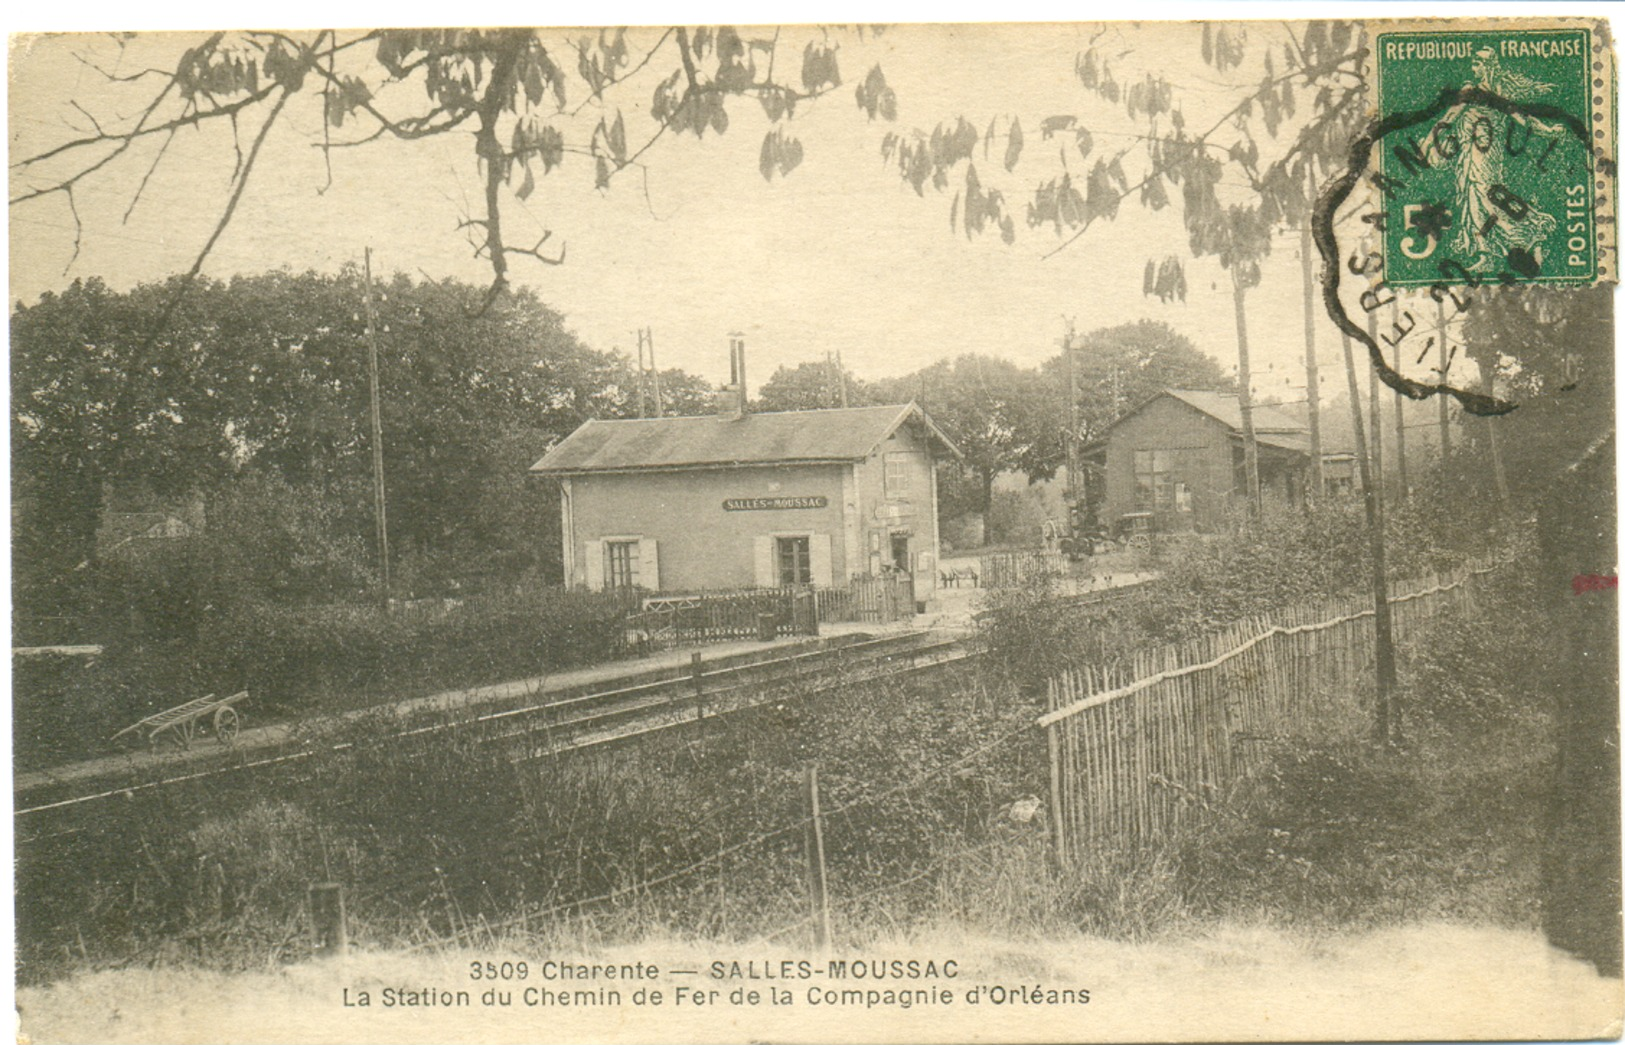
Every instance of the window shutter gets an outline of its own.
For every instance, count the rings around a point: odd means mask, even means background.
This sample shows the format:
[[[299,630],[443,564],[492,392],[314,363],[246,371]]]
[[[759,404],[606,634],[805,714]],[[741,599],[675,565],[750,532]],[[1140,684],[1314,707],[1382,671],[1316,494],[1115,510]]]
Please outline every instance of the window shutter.
[[[778,588],[778,575],[775,567],[774,540],[771,536],[756,536],[754,540],[754,560],[755,582],[758,587],[767,588]]]
[[[827,532],[810,535],[809,546],[810,571],[812,583],[821,587],[832,587],[831,552],[831,537]]]
[[[640,582],[645,589],[652,591],[661,591],[658,552],[658,540],[649,538],[641,538],[639,542]]]
[[[588,589],[594,591],[601,591],[604,587],[605,557],[604,541],[599,540],[584,541],[585,582]]]

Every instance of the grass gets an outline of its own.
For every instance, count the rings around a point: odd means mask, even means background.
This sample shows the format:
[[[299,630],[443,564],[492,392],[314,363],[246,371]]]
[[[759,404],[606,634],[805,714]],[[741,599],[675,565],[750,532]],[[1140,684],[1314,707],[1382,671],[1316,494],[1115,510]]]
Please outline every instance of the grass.
[[[319,879],[346,882],[353,937],[365,949],[460,943],[522,949],[616,945],[649,937],[800,944],[808,940],[801,767],[819,764],[835,931],[846,942],[893,937],[948,923],[999,936],[1083,935],[1145,941],[1198,924],[1265,924],[1323,933],[1433,919],[1527,929],[1536,926],[1543,787],[1553,756],[1550,716],[1540,702],[1540,622],[1511,591],[1485,601],[1494,616],[1447,618],[1403,660],[1407,745],[1392,750],[1328,732],[1285,745],[1209,819],[1158,848],[1103,847],[1061,876],[1050,868],[1044,817],[1012,817],[1016,802],[1048,793],[1044,742],[1031,722],[1042,710],[1029,663],[1001,656],[904,682],[854,683],[809,699],[787,698],[602,754],[514,762],[515,749],[466,731],[403,742],[365,744],[255,777],[251,786],[162,788],[52,821],[53,838],[18,839],[18,982],[41,984],[82,968],[183,961],[236,970],[275,966],[308,955],[303,909],[306,885]],[[1006,635],[994,643],[1039,650],[1062,640],[1037,604],[1027,614],[1042,634]]]

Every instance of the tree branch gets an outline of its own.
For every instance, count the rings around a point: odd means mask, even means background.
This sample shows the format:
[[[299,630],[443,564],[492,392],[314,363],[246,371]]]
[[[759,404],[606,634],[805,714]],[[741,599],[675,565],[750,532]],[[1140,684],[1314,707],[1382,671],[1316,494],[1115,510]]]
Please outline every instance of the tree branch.
[[[640,62],[618,77],[612,78],[593,90],[581,104],[567,114],[570,118],[576,117],[594,99],[601,100],[605,89],[615,86],[635,75],[645,67],[665,43],[677,30],[669,27],[648,51]]]
[[[1306,82],[1323,73],[1338,71],[1346,62],[1363,60],[1366,50],[1362,48],[1316,67],[1302,67],[1262,83],[1215,121],[1210,128],[1187,143],[1205,148],[1207,138],[1220,129],[1260,97],[1264,90],[1300,76],[1304,77]],[[1084,234],[1093,222],[1092,216],[1082,224],[1076,232],[1052,250],[1042,255],[1041,260],[1048,260],[1068,248]],[[1127,188],[1118,198],[1126,198],[1149,183],[1154,178],[1159,176],[1163,171],[1154,171],[1138,183]]]
[[[114,155],[122,152],[139,138],[199,124],[206,120],[232,115],[266,99],[281,86],[275,82],[235,102],[207,110],[193,107],[189,112],[172,120],[148,126],[144,122],[175,86],[173,79],[144,111],[136,127],[129,131],[80,137],[11,164],[11,169],[16,170],[40,163],[73,150],[115,142],[119,143]],[[97,168],[105,164],[111,156],[98,163]],[[74,181],[91,171],[87,171],[75,176]]]
[[[293,92],[288,88],[284,88],[258,132],[220,218],[171,299],[155,324],[153,337],[162,331],[186,294],[190,289],[210,253],[228,225],[241,199],[261,149],[270,131]]]

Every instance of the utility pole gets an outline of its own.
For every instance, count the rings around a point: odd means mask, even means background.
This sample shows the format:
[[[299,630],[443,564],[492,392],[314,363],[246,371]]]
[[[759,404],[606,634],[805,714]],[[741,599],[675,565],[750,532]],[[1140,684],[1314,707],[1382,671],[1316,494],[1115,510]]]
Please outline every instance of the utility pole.
[[[1312,223],[1306,220],[1302,224],[1300,246],[1302,270],[1304,310],[1304,346],[1305,382],[1311,460],[1310,479],[1310,498],[1312,503],[1321,502],[1324,492],[1324,480],[1319,402],[1318,365],[1315,342],[1315,323],[1318,283],[1314,276],[1314,259],[1317,255],[1313,240]],[[1316,198],[1316,186],[1313,165],[1312,161],[1306,163],[1308,198],[1312,203]]]
[[[1379,514],[1382,507],[1386,479],[1384,465],[1384,434],[1382,426],[1380,400],[1379,394],[1381,386],[1375,362],[1369,364],[1368,378],[1369,390],[1369,419],[1371,438],[1371,462],[1374,485],[1378,493],[1378,502]]]
[[[1395,405],[1396,453],[1398,487],[1396,500],[1403,503],[1408,497],[1409,487],[1408,478],[1404,410],[1404,395],[1397,388],[1394,392]]]
[[[838,381],[839,404],[842,409],[847,409],[849,405],[848,390],[846,375],[839,350],[836,350],[834,356],[836,373]]]
[[[1395,388],[1394,397],[1396,440],[1396,458],[1398,485],[1395,501],[1403,503],[1408,497],[1409,487],[1408,480],[1404,412],[1404,394]],[[1397,328],[1399,309],[1396,301],[1391,310]]]
[[[1387,596],[1385,524],[1382,484],[1382,464],[1379,381],[1374,360],[1370,370],[1371,431],[1372,435],[1369,473],[1366,477],[1366,511],[1371,544],[1376,660],[1376,688],[1375,731],[1378,742],[1387,743],[1397,733],[1397,715],[1392,707],[1393,691],[1397,683],[1391,611]],[[1368,314],[1368,332],[1375,343],[1377,327],[1375,313]],[[1350,359],[1350,382],[1353,389],[1353,367]],[[1350,351],[1345,339],[1345,352]]]
[[[1074,345],[1074,324],[1068,319],[1062,346],[1068,381],[1067,420],[1064,443],[1067,469],[1066,496],[1068,511],[1068,534],[1073,533],[1073,525],[1078,516],[1080,497],[1081,468],[1078,441],[1079,416],[1078,411],[1078,381]]]
[[[1256,523],[1262,516],[1262,502],[1256,433],[1253,421],[1249,347],[1245,311],[1245,287],[1242,279],[1240,259],[1231,264],[1238,351],[1238,397],[1242,426],[1245,477],[1250,519]]]
[[[658,419],[663,417],[663,398],[658,367],[656,363],[652,327],[638,329],[639,347],[640,371],[646,344],[649,371],[652,382],[653,402],[653,416]],[[640,372],[640,396],[642,392],[642,380]],[[639,416],[644,416],[641,407]]]
[[[380,402],[378,353],[376,335],[376,320],[372,291],[372,281],[370,264],[371,250],[368,246],[364,253],[364,297],[370,392],[371,437],[375,506],[376,534],[380,562],[382,587],[381,597],[384,607],[388,609],[391,588]]]
[[[1440,457],[1441,465],[1448,460],[1451,452],[1451,444],[1449,396],[1440,392],[1437,397],[1440,429]],[[1438,349],[1441,362],[1439,370],[1441,384],[1448,384],[1450,363],[1452,358],[1447,350],[1447,328],[1442,299],[1438,304],[1437,317]]]

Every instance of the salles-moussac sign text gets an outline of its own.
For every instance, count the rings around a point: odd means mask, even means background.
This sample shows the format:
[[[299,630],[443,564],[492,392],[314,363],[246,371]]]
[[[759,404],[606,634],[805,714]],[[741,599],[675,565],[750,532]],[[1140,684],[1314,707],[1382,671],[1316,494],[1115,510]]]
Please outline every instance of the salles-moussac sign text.
[[[723,504],[724,511],[784,510],[791,509],[820,509],[828,506],[828,497],[820,496],[791,496],[724,499]]]

